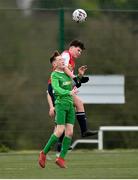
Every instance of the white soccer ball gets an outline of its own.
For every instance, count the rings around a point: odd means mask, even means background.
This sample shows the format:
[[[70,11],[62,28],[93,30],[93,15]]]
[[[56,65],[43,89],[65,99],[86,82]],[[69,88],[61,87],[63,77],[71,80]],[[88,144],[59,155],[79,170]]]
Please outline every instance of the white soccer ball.
[[[79,22],[78,23],[86,21],[87,16],[87,12],[86,14],[85,10],[81,9],[76,9],[72,14],[72,18],[75,22]]]

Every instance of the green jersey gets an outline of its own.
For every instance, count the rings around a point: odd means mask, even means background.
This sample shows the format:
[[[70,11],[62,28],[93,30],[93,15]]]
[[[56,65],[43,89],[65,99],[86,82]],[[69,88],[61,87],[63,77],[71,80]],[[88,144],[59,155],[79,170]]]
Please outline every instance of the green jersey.
[[[55,100],[56,98],[55,104],[58,103],[60,103],[64,101],[72,102],[73,104],[73,99],[71,95],[70,96],[70,92],[72,89],[72,79],[67,75],[63,72],[55,71],[53,73],[52,71],[51,77],[52,85],[54,92]]]

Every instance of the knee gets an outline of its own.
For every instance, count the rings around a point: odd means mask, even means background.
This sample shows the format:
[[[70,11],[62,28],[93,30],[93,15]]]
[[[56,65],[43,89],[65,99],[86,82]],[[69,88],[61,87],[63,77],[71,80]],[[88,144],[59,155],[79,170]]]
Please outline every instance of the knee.
[[[75,106],[83,106],[83,104],[82,100],[78,99],[77,98],[74,102]]]
[[[65,129],[63,128],[58,128],[57,130],[57,127],[54,133],[57,137],[60,137],[63,133]]]
[[[73,131],[72,130],[68,130],[65,132],[65,136],[72,137],[73,135]]]

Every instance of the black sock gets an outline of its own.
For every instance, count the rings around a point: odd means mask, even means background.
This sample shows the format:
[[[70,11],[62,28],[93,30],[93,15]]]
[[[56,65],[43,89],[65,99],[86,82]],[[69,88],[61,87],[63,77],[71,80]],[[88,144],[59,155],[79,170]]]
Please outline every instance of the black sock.
[[[87,124],[86,120],[87,120],[85,113],[86,112],[76,112],[76,117],[79,123],[80,128],[81,132],[81,136],[85,131],[86,133],[87,128]]]
[[[62,142],[65,135],[65,133],[64,133],[59,137],[56,147],[56,151],[59,152],[61,151]]]

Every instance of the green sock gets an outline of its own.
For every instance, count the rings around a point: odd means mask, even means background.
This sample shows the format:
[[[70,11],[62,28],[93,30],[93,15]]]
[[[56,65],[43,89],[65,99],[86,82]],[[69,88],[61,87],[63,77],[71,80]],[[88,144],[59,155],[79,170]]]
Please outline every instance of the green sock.
[[[52,146],[53,145],[58,141],[58,137],[56,135],[52,134],[48,141],[43,150],[44,154],[47,154]]]
[[[65,155],[66,155],[71,143],[71,138],[70,138],[66,136],[65,135],[62,143],[61,151],[60,156],[60,157],[64,159]]]

